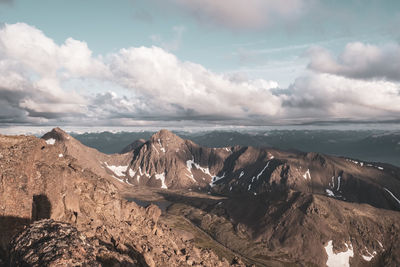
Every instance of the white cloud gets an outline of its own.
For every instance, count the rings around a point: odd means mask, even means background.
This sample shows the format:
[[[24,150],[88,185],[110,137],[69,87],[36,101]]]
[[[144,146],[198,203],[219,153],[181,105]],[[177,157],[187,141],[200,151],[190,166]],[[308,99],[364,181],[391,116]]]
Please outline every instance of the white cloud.
[[[375,69],[382,56],[396,47],[380,49],[363,45],[348,46],[338,62],[334,61],[326,51],[316,50],[311,54],[312,68],[320,72],[310,73],[299,78],[287,89],[278,89],[277,82],[260,79],[250,79],[240,74],[223,75],[215,73],[198,64],[179,60],[175,55],[158,47],[149,47],[127,48],[103,57],[94,57],[87,44],[70,38],[60,45],[44,35],[40,30],[22,23],[7,25],[0,29],[0,123],[25,122],[38,123],[61,122],[103,125],[132,125],[132,121],[140,122],[151,121],[214,121],[230,123],[260,123],[298,120],[302,121],[331,120],[344,118],[355,119],[382,119],[397,118],[400,114],[400,87],[398,82],[384,80],[382,75],[362,75],[362,77],[382,77],[377,80],[348,78],[357,73],[370,73],[363,70]],[[92,82],[96,85],[103,83],[104,87],[92,95],[87,88]],[[80,89],[79,93],[66,88],[70,80]],[[367,54],[366,59],[360,59],[363,53]],[[390,62],[392,71],[396,63]],[[349,70],[350,66],[354,66],[353,72]],[[347,69],[343,72],[345,64]]]
[[[164,114],[177,114],[177,116],[196,117],[210,117],[245,118],[249,116],[272,116],[278,113],[281,105],[280,99],[272,94],[270,90],[278,85],[274,82],[259,80],[247,80],[238,82],[222,75],[215,74],[200,65],[189,62],[181,62],[173,55],[157,47],[148,48],[141,47],[137,48],[123,49],[113,56],[110,68],[113,72],[115,81],[144,97],[153,110],[158,110]]]
[[[298,79],[289,87],[289,93],[284,96],[285,117],[294,118],[299,118],[315,120],[351,119],[355,120],[378,119],[390,119],[398,117],[400,113],[400,84],[386,81],[368,81],[352,79],[330,74],[311,74]]]
[[[86,78],[107,76],[107,69],[100,59],[95,59],[85,43],[69,38],[63,45],[59,46],[51,39],[47,37],[38,29],[23,23],[7,24],[0,30],[0,90],[3,96],[11,96],[4,110],[20,108],[21,112],[15,114],[29,116],[34,121],[34,117],[42,117],[48,119],[65,116],[69,114],[77,114],[85,112],[87,102],[83,96],[75,92],[63,90],[61,83],[63,78],[77,77]]]
[[[365,79],[384,79],[396,81],[400,81],[400,46],[397,44],[391,44],[380,47],[373,45],[357,42],[347,44],[343,52],[336,58],[335,58],[331,52],[325,49],[318,47],[310,50],[311,60],[309,68],[315,71],[334,74],[352,78]]]
[[[231,28],[238,29],[257,29],[269,26],[278,20],[291,21],[295,20],[306,12],[314,1],[310,0],[288,0],[284,1],[278,0],[194,0],[189,1],[185,0],[169,0],[172,2],[179,5],[204,23],[214,23]]]

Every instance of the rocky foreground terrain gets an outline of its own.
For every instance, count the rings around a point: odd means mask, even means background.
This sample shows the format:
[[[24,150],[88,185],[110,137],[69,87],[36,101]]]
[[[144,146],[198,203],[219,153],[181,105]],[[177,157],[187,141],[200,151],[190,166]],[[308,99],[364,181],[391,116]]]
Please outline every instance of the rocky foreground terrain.
[[[329,156],[313,153],[287,152],[274,149],[245,147],[205,148],[162,129],[148,140],[140,140],[127,147],[122,154],[106,155],[84,145],[58,128],[39,138],[28,136],[0,136],[0,265],[10,266],[21,265],[31,266],[60,265],[115,266],[376,266],[400,266],[400,247],[398,243],[400,232],[400,170],[390,165]]]

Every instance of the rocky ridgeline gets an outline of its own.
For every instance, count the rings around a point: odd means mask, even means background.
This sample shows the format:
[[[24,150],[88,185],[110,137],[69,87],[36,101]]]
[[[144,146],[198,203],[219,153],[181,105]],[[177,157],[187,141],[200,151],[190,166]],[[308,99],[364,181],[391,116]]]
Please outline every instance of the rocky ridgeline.
[[[210,191],[228,196],[241,195],[257,195],[265,192],[293,190],[306,193],[323,195],[336,199],[344,201],[370,204],[375,207],[396,210],[400,210],[400,169],[390,165],[384,164],[364,162],[314,153],[290,152],[267,148],[241,147],[237,146],[226,148],[208,148],[199,146],[189,140],[185,140],[166,130],[162,130],[152,136],[150,140],[146,142],[132,143],[130,154],[123,154],[132,160],[125,166],[115,166],[111,169],[108,163],[106,168],[113,177],[125,182],[125,187],[142,185],[165,189],[187,189],[206,192]]]
[[[157,223],[161,212],[158,207],[152,205],[146,208],[140,207],[133,203],[125,201],[119,194],[118,189],[107,177],[101,177],[91,170],[91,166],[85,166],[86,161],[81,162],[72,155],[80,151],[90,153],[89,149],[64,145],[70,141],[74,146],[74,141],[56,130],[46,140],[33,137],[19,136],[0,136],[0,232],[0,256],[2,264],[9,262],[17,264],[25,262],[30,265],[63,265],[68,263],[80,265],[104,264],[114,266],[230,266],[228,262],[218,258],[212,251],[196,248],[192,241],[183,240],[168,225]],[[28,227],[10,242],[13,236],[23,229]],[[61,140],[60,133],[65,140]],[[34,257],[31,253],[38,253]]]

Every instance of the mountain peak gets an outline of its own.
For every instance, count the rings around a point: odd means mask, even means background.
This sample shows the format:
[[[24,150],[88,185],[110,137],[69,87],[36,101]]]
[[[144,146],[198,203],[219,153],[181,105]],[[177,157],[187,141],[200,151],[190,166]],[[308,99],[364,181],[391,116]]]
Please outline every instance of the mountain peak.
[[[161,130],[154,134],[150,139],[157,142],[158,140],[158,139],[167,141],[175,141],[173,140],[179,141],[183,141],[183,139],[178,136],[170,131],[166,129],[161,129]]]
[[[72,137],[60,128],[58,127],[56,127],[49,132],[42,136],[42,139],[48,140],[49,139],[54,139],[58,141],[63,141],[68,140]]]

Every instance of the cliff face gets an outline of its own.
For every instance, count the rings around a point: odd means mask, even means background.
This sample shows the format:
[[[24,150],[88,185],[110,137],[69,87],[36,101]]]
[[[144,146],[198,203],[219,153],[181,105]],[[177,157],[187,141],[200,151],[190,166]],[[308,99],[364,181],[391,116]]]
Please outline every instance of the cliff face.
[[[134,264],[138,263],[150,266],[185,266],[190,258],[193,262],[200,259],[208,266],[228,265],[227,261],[223,263],[211,252],[204,250],[197,250],[191,242],[183,241],[166,225],[158,225],[158,218],[161,212],[157,207],[153,206],[146,208],[139,207],[134,203],[125,201],[119,194],[116,186],[111,182],[113,178],[99,176],[95,171],[103,168],[93,167],[94,160],[86,157],[86,161],[81,161],[77,158],[89,156],[85,151],[75,159],[74,155],[78,154],[82,147],[70,145],[64,144],[72,141],[60,139],[69,137],[61,135],[55,130],[44,139],[22,136],[13,137],[5,136],[0,136],[0,165],[1,171],[0,194],[0,205],[1,255],[3,263],[8,260],[10,239],[25,226],[37,220],[46,219],[68,223],[88,239],[106,248],[103,260],[118,264]],[[17,256],[26,253],[20,250],[24,245],[24,238],[18,238],[14,240],[12,250],[12,262],[18,262]],[[31,235],[40,229],[44,229],[52,235],[53,223],[33,224],[22,237]],[[78,242],[70,241],[91,255],[88,260],[101,255],[97,252],[88,249]],[[55,231],[53,238],[61,234]],[[191,252],[196,251],[196,256]],[[54,264],[58,263],[55,258]]]

